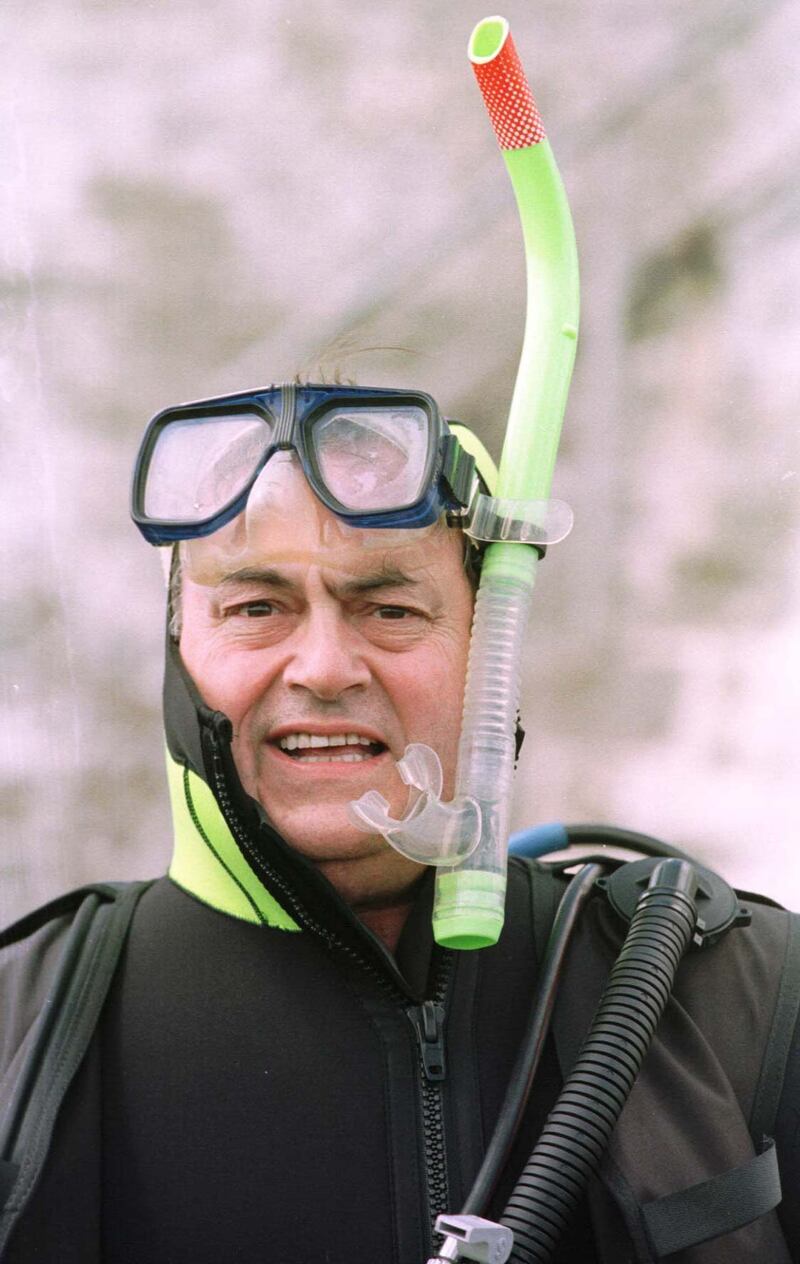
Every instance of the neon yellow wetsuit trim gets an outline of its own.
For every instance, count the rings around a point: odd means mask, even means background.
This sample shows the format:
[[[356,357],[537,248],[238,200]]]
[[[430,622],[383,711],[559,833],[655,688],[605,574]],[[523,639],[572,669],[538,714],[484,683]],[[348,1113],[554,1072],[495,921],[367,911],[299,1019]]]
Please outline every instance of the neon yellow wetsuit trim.
[[[200,777],[174,760],[167,754],[167,770],[174,829],[174,850],[168,874],[178,886],[219,911],[250,922],[290,931],[299,931],[297,924],[266,890],[261,881],[247,863],[226,824],[210,789]]]

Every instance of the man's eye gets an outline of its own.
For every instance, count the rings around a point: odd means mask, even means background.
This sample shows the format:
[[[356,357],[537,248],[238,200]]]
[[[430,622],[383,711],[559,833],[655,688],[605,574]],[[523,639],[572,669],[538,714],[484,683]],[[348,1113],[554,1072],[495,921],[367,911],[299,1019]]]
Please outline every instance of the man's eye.
[[[227,613],[242,616],[246,618],[260,618],[272,615],[276,613],[276,606],[271,602],[267,600],[260,600],[243,603],[233,608]]]
[[[396,606],[382,606],[377,608],[375,612],[378,618],[384,620],[400,620],[412,616],[414,612],[404,607]]]

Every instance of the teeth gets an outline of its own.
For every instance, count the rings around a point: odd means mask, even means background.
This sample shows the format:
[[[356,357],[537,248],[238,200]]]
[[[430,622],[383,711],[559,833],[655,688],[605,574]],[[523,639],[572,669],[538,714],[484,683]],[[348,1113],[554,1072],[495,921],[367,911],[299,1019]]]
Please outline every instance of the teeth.
[[[362,762],[370,757],[362,752],[345,752],[347,753],[323,755],[304,755],[300,761],[304,764],[338,762],[349,762],[347,763]]]
[[[368,737],[355,733],[338,734],[327,736],[300,732],[296,732],[282,737],[279,742],[281,748],[288,751],[311,748],[320,748],[342,746],[373,746],[373,740]]]

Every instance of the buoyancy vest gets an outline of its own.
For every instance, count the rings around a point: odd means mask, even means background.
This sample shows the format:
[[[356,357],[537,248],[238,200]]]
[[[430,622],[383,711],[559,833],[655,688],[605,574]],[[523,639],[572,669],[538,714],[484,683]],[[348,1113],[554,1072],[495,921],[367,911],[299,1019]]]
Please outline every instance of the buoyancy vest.
[[[777,1198],[772,1145],[787,1062],[796,1034],[800,979],[800,918],[747,896],[752,925],[733,930],[719,943],[689,954],[679,969],[676,987],[657,1028],[655,1038],[615,1130],[592,1192],[593,1216],[602,1259],[621,1264],[652,1264],[665,1256],[674,1264],[746,1264],[749,1260],[785,1264],[798,1257],[800,1242],[789,1249],[779,1217],[773,1209]],[[566,1075],[574,1063],[619,949],[623,932],[611,907],[604,900],[591,901],[572,943],[557,1002],[554,1029],[562,1071]],[[798,1155],[783,1150],[784,1190],[793,1203]]]

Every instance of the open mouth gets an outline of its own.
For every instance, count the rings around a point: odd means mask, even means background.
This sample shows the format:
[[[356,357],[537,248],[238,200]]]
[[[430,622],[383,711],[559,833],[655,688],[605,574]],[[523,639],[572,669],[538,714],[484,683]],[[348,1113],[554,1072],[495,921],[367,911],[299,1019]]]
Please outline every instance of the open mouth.
[[[354,732],[331,735],[321,735],[299,731],[282,736],[276,744],[280,750],[295,761],[303,764],[320,763],[360,763],[376,757],[388,749],[386,745],[367,736]]]

